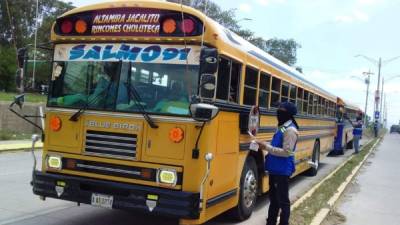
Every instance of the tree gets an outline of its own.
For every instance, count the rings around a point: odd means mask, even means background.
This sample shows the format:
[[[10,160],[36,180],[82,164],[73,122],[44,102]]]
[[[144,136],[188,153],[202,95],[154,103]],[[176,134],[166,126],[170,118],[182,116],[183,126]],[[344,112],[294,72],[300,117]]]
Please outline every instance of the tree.
[[[12,90],[16,66],[17,62],[16,57],[16,52],[18,48],[24,47],[34,42],[34,38],[36,21],[36,0],[0,0],[0,44],[2,59],[0,65],[0,80],[8,80],[0,82],[0,89],[8,90]],[[39,10],[40,17],[38,21],[37,43],[45,43],[50,41],[50,32],[52,25],[56,18],[56,17],[73,8],[72,4],[57,0],[39,0]],[[46,52],[41,52],[39,51],[37,59],[52,59]],[[38,77],[42,75],[38,73]]]
[[[9,46],[0,46],[0,91],[13,91],[15,88],[15,75],[17,67],[15,63],[15,60],[16,56],[14,48]]]
[[[297,49],[301,47],[294,39],[282,39],[272,38],[274,39],[270,39],[264,44],[266,44],[265,51],[291,66],[295,65],[297,61]]]
[[[34,38],[36,18],[36,0],[0,0],[0,44],[11,44],[14,38],[17,48],[20,48],[32,43]],[[50,29],[57,16],[58,16],[74,7],[70,4],[59,0],[39,0],[39,16],[43,19],[38,30],[38,43],[49,41]]]
[[[206,14],[206,15],[237,34],[246,40],[277,58],[283,62],[291,66],[295,66],[297,59],[297,49],[302,46],[293,39],[281,39],[275,38],[268,40],[266,40],[261,37],[255,36],[255,33],[249,29],[243,28],[239,25],[238,21],[236,18],[235,9],[222,10],[221,7],[212,1],[208,0],[182,0],[182,3],[182,4],[190,6],[199,10]],[[180,0],[170,0],[168,1],[180,4],[181,2]]]

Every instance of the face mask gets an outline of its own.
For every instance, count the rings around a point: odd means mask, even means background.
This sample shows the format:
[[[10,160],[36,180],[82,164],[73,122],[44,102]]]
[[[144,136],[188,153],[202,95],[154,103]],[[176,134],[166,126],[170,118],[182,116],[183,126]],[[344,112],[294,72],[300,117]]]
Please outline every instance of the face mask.
[[[278,126],[281,126],[282,125],[287,121],[291,119],[290,114],[289,116],[288,112],[282,110],[278,110],[277,113]]]

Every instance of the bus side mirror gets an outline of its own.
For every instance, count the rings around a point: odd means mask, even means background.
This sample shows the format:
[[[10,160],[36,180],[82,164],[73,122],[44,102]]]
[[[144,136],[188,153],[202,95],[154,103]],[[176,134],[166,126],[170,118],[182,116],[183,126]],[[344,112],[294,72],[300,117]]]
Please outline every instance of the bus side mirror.
[[[216,90],[216,76],[213,74],[202,74],[200,78],[200,96],[201,98],[214,99],[215,94]]]
[[[14,102],[12,103],[18,105],[20,109],[21,109],[24,103],[24,94],[20,94],[22,95],[18,95],[14,97]]]
[[[208,48],[206,47],[201,49],[200,58],[200,75],[205,74],[214,74],[217,72],[218,66],[218,53],[217,49],[213,48]]]
[[[191,117],[195,120],[201,122],[206,122],[210,121],[216,117],[219,111],[219,108],[213,105],[202,103],[196,103],[190,105],[190,109]]]

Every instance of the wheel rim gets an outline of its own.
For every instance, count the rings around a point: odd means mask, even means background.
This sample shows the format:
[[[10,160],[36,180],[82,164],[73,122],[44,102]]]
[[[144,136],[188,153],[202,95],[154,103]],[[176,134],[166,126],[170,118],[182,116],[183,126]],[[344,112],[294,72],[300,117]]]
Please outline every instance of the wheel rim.
[[[243,186],[243,200],[244,204],[247,208],[251,207],[251,206],[255,200],[256,196],[257,188],[257,181],[254,173],[252,170],[248,170],[246,174]]]
[[[319,146],[316,146],[315,154],[314,159],[314,163],[317,170],[319,166]]]

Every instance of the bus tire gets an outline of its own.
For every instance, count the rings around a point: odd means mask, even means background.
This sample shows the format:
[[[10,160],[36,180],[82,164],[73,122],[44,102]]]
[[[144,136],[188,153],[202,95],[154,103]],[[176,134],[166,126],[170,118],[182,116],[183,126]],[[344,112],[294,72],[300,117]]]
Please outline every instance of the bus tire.
[[[316,166],[309,168],[311,169],[307,170],[305,174],[308,176],[315,176],[317,175],[320,163],[320,143],[317,139],[314,144],[312,158],[312,163]]]
[[[253,157],[247,157],[246,161],[243,168],[240,180],[239,199],[238,204],[232,211],[233,215],[237,220],[242,221],[248,219],[251,215],[256,203],[258,186],[258,174],[256,162]]]

